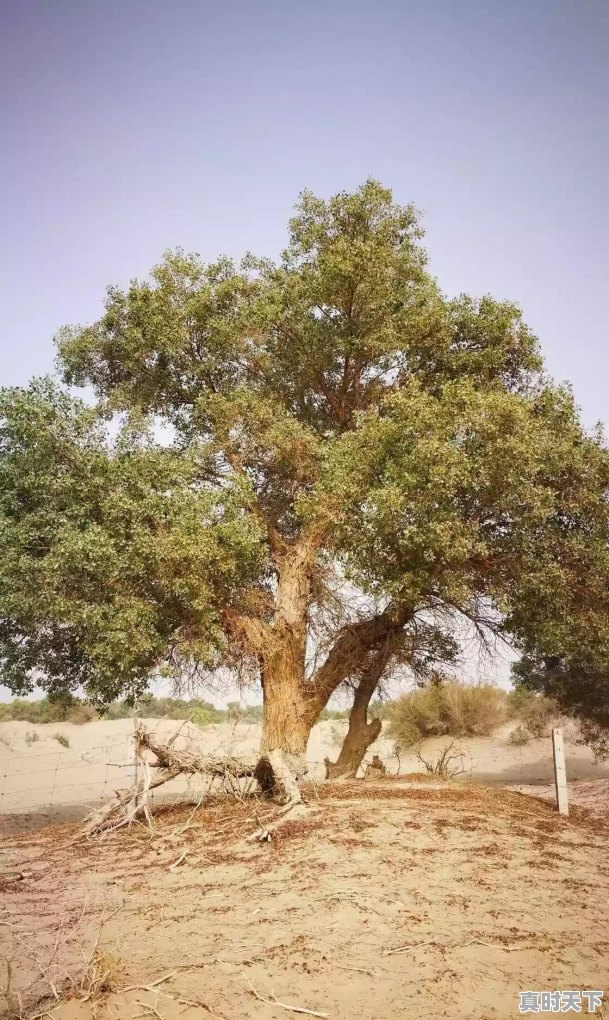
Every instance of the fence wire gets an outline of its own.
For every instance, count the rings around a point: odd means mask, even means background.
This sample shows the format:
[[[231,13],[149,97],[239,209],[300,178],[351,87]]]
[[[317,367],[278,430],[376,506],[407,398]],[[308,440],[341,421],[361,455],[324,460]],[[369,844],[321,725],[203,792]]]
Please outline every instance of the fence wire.
[[[56,751],[38,751],[6,748],[10,753],[0,754],[0,814],[28,814],[78,806],[94,808],[134,783],[135,769],[132,736],[79,749],[59,747]],[[463,754],[463,777],[512,785],[552,782],[552,762],[551,743],[549,739],[547,755],[535,762],[525,759],[522,748],[504,746],[493,753],[481,754],[469,752],[466,741],[456,749]],[[152,796],[153,802],[184,799],[195,789],[200,797],[205,787],[205,777],[185,776],[173,780]],[[363,766],[370,764],[373,754],[378,754],[389,775],[417,772],[426,774],[425,765],[408,752],[398,758],[392,754],[381,754],[372,746]],[[317,780],[324,777],[324,760],[308,759],[311,778]],[[422,755],[432,762],[437,752],[430,750]],[[334,747],[327,752],[331,760],[337,756],[338,748]],[[227,752],[224,742],[219,752]],[[0,742],[1,753],[5,748]]]

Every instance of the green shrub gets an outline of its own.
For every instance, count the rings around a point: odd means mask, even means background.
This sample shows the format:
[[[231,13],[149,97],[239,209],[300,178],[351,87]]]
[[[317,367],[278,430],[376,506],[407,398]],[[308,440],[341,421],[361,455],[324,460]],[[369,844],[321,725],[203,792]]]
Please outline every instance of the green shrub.
[[[388,734],[403,748],[412,746],[426,737],[445,734],[453,736],[488,736],[504,721],[506,714],[506,698],[504,692],[489,684],[469,685],[456,681],[411,692],[403,696],[391,705],[389,713],[389,725]]]
[[[15,699],[11,702],[0,706],[0,721],[11,720],[24,721],[33,724],[42,724],[67,721],[84,722],[97,717],[95,710],[88,704],[67,694],[46,697],[33,701],[22,699]]]
[[[69,712],[67,716],[67,721],[77,725],[81,725],[99,718],[97,711],[89,703],[77,703]]]
[[[259,722],[262,717],[262,705],[241,705],[236,702],[230,704],[228,710],[218,709],[212,704],[200,699],[185,700],[167,697],[157,698],[150,694],[143,695],[135,705],[126,701],[116,701],[97,709],[87,702],[67,694],[61,694],[33,701],[17,699],[5,704],[0,704],[0,721],[22,720],[35,725],[68,721],[78,725],[100,718],[112,720],[136,717],[165,718],[173,720],[191,720],[201,726],[229,721]],[[327,716],[333,718],[341,718],[349,714],[336,712]]]
[[[54,734],[54,738],[61,746],[65,748],[69,748],[70,744],[69,738],[62,734]]]

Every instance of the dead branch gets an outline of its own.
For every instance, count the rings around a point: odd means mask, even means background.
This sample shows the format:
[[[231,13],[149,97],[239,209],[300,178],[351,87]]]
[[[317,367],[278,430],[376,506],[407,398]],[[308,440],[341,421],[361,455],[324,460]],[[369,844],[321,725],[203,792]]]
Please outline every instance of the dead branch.
[[[525,945],[519,946],[506,946],[498,943],[494,944],[484,942],[477,938],[473,938],[461,943],[457,942],[439,942],[435,937],[421,942],[407,944],[396,948],[384,951],[382,955],[387,956],[399,954],[413,951],[419,948],[431,945],[441,949],[465,948],[473,944],[478,944],[487,948],[496,949],[506,952],[511,952],[524,950],[531,947]]]
[[[438,777],[445,780],[452,779],[459,775],[465,774],[467,770],[464,761],[466,753],[452,740],[440,753],[438,757],[435,761],[428,760],[424,758],[421,752],[421,746],[414,750],[417,758],[425,767],[427,773]]]
[[[201,773],[207,776],[221,778],[229,777],[234,779],[254,776],[260,756],[250,755],[241,757],[227,756],[220,757],[202,754],[184,749],[177,749],[170,744],[164,745],[157,742],[154,736],[139,723],[136,732],[136,743],[141,750],[150,750],[158,759],[151,767],[166,770],[178,769],[180,773],[193,774]]]
[[[278,1007],[288,1011],[304,1014],[320,1018],[328,1018],[331,1014],[312,1010],[307,1008],[280,1002],[274,996],[270,999],[266,999],[258,993],[249,980],[248,983],[251,992],[257,1000],[267,1005]]]
[[[258,756],[245,756],[241,758],[230,756],[219,757],[176,748],[173,737],[167,744],[161,744],[138,720],[134,734],[135,752],[138,774],[137,784],[129,790],[118,793],[114,799],[89,815],[82,830],[82,835],[87,836],[99,835],[131,824],[143,817],[151,828],[152,822],[149,805],[149,796],[151,791],[183,774],[199,774],[209,778],[220,778],[227,782],[232,783],[241,778],[255,776],[259,760]],[[145,755],[148,751],[157,759],[152,763]],[[159,770],[152,778],[151,769]]]
[[[177,971],[175,970],[161,977],[146,984],[133,984],[120,989],[120,993],[124,994],[131,991],[138,990],[156,991],[157,986],[167,981],[176,975]]]

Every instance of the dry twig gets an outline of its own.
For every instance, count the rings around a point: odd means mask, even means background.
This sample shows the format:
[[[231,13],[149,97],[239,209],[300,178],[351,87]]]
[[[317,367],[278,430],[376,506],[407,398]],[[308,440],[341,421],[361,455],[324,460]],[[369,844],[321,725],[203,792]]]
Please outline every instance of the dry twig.
[[[499,944],[486,943],[474,937],[466,942],[448,942],[446,943],[438,942],[435,937],[421,942],[407,944],[397,948],[383,951],[383,955],[387,956],[399,954],[417,949],[425,946],[432,945],[444,949],[463,948],[473,944],[478,944],[493,949],[497,949],[508,952],[523,950],[531,947],[525,946],[506,946]]]
[[[317,1011],[295,1005],[282,1003],[273,996],[271,999],[266,999],[258,993],[251,983],[247,981],[251,992],[257,1000],[266,1005],[275,1006],[290,1011],[320,1018],[326,1018],[331,1015],[328,1013]]]

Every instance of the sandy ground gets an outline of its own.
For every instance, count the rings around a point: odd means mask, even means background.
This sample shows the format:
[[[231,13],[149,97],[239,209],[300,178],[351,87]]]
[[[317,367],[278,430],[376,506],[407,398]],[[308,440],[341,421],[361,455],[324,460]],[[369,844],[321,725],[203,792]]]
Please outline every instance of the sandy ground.
[[[47,1013],[55,1020],[179,1020],[287,1020],[294,1007],[339,1020],[366,1020],[443,1017],[452,1020],[504,1020],[518,1016],[518,991],[530,989],[609,989],[609,826],[580,808],[567,820],[541,800],[470,782],[437,784],[389,779],[381,783],[356,782],[308,789],[310,807],[304,819],[287,820],[268,845],[246,840],[257,828],[256,815],[266,825],[278,808],[226,799],[193,813],[184,807],[158,810],[153,834],[140,827],[111,834],[99,843],[74,842],[75,829],[65,826],[5,838],[0,845],[0,875],[23,874],[21,881],[7,882],[0,898],[0,990],[5,987],[5,1009],[28,1007],[52,990],[69,1000]],[[99,981],[100,967],[113,994],[107,1000]]]
[[[130,785],[134,776],[132,742],[133,722],[126,720],[92,722],[79,726],[70,723],[34,725],[23,722],[0,723],[0,834],[19,825],[37,827],[46,822],[82,818],[87,811],[113,795],[114,791]],[[463,754],[458,762],[472,779],[480,782],[525,787],[533,786],[548,787],[553,781],[551,738],[532,740],[522,748],[512,747],[507,740],[513,724],[508,724],[490,738],[464,739],[457,742]],[[244,754],[256,751],[261,731],[257,725],[212,725],[200,730],[187,722],[182,728],[178,744],[194,746],[204,752]],[[336,757],[347,724],[341,722],[321,722],[313,730],[307,751],[311,777],[322,779],[324,775],[323,759]],[[590,750],[576,744],[566,731],[567,773],[569,782],[609,778],[609,765],[595,766]],[[424,771],[424,765],[412,754],[403,756],[399,762],[392,754],[392,742],[381,735],[368,754],[379,753],[391,774]],[[199,796],[203,788],[198,778],[170,783],[155,795],[157,803]],[[149,720],[145,724],[167,740],[180,724],[169,720]],[[448,740],[440,737],[424,741],[422,754],[429,761],[434,761]],[[67,748],[58,743],[57,736],[67,740]]]

